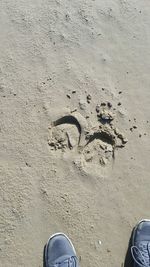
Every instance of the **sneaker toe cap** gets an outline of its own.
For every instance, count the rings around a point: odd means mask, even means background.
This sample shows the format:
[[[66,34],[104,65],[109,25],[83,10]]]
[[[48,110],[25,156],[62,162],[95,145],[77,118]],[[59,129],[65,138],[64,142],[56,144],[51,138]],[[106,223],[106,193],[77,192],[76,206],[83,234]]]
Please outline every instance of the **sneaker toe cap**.
[[[146,241],[150,241],[150,220],[144,220],[140,222],[137,227],[135,231],[134,240],[134,242]]]
[[[74,256],[76,256],[76,253],[72,244],[70,240],[63,234],[57,234],[50,238],[49,240],[46,247],[46,260],[50,263],[54,263],[61,259],[62,257],[64,260],[65,256],[67,258]]]

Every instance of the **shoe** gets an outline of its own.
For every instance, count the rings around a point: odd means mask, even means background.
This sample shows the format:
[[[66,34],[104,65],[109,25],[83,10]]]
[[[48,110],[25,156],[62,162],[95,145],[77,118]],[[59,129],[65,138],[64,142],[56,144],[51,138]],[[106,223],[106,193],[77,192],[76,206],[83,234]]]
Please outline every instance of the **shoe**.
[[[72,243],[68,237],[65,234],[61,233],[57,233],[52,236],[49,239],[46,245],[45,250],[45,261],[46,267],[79,267],[75,249]]]
[[[145,219],[145,220],[140,221],[134,229],[133,232],[132,241],[131,252],[134,262],[134,267],[150,267],[150,220]]]

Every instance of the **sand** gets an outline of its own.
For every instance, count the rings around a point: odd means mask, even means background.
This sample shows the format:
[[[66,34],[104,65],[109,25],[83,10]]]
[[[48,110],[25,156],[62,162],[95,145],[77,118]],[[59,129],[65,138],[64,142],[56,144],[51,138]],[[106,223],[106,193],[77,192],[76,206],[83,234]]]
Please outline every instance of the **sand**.
[[[0,4],[0,156],[0,266],[9,267],[43,267],[43,248],[49,236],[55,232],[65,232],[72,240],[76,248],[81,266],[92,267],[114,266],[119,267],[123,264],[132,228],[141,218],[150,218],[150,177],[149,172],[150,144],[149,140],[150,130],[150,24],[150,0],[139,1],[119,0],[86,0],[82,1],[56,0],[15,0],[2,0]],[[65,116],[72,118],[57,126],[56,121]],[[117,137],[121,134],[126,142]]]

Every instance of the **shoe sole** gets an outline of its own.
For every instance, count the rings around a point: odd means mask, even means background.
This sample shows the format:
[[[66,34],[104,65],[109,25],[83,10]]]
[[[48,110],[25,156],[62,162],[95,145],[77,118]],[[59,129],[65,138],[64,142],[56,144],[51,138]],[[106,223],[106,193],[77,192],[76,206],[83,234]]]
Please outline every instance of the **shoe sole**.
[[[133,230],[132,239],[132,246],[134,246],[134,241],[137,229],[140,223],[144,222],[148,222],[146,221],[150,222],[150,219],[143,219],[139,221],[136,225]]]
[[[70,243],[75,254],[76,256],[76,251],[72,242],[68,237],[68,236],[63,233],[59,232],[61,233],[56,233],[51,236],[50,237],[47,242],[45,248],[45,263],[46,267],[48,267],[47,262],[48,247],[48,245],[51,239],[52,239],[57,236],[61,235],[65,237],[69,242]]]

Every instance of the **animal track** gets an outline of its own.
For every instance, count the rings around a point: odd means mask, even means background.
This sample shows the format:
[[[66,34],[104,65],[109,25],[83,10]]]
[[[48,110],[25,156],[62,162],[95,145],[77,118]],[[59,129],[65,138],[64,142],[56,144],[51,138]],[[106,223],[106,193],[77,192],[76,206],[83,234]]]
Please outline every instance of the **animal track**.
[[[55,127],[59,125],[66,124],[71,124],[76,126],[78,130],[79,134],[78,146],[80,144],[81,136],[83,133],[83,127],[81,121],[80,123],[77,117],[76,118],[77,114],[76,116],[71,115],[67,115],[65,116],[64,116],[53,122],[53,126],[55,126]]]
[[[60,150],[64,152],[68,149],[73,150],[71,149],[77,148],[76,150],[84,155],[86,162],[98,160],[100,164],[105,165],[107,160],[114,158],[115,154],[115,149],[120,147],[124,147],[127,140],[119,131],[118,129],[114,128],[112,124],[103,124],[99,122],[96,127],[89,127],[87,121],[79,112],[74,112],[67,115],[63,116],[52,122],[51,129],[51,136],[48,142],[52,150]],[[120,143],[117,142],[120,140]]]
[[[77,128],[78,132],[78,146],[84,146],[85,144],[85,134],[88,124],[87,126],[87,122],[86,120],[81,114],[77,112],[73,112],[73,114],[70,114],[63,116],[52,123],[52,127],[56,127],[60,125],[66,124],[73,125]],[[66,135],[69,136],[69,134]]]

